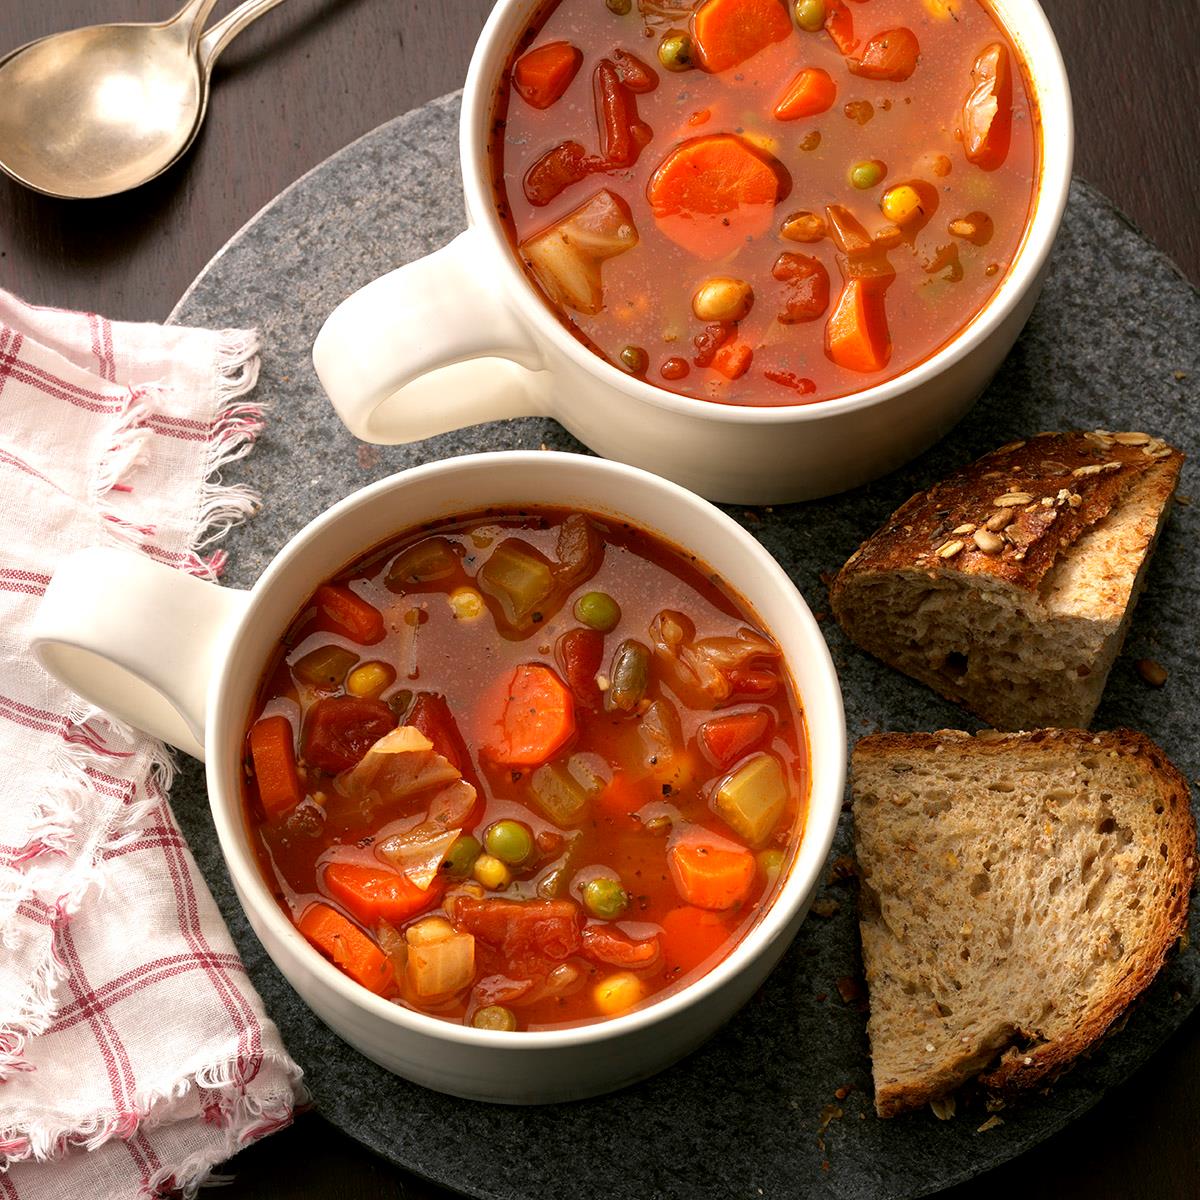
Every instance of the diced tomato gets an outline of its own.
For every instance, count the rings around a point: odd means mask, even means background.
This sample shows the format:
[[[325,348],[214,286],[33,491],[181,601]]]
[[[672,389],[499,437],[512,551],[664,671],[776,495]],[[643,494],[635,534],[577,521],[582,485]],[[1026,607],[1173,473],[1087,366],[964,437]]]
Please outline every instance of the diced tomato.
[[[712,360],[712,367],[730,380],[736,380],[746,373],[750,366],[753,355],[751,348],[745,343],[737,342],[721,346],[715,353]]]
[[[858,44],[853,27],[853,16],[842,0],[826,0],[826,17],[825,28],[841,54],[846,55],[850,54]]]
[[[657,937],[636,941],[620,931],[606,926],[593,925],[585,928],[582,935],[583,951],[585,956],[600,964],[622,967],[645,968],[654,965],[658,960],[660,953],[660,945]]]
[[[577,699],[593,710],[600,709],[602,696],[595,677],[602,667],[604,648],[604,636],[599,631],[580,627],[568,631],[559,638],[556,649],[556,656],[569,686]]]
[[[830,281],[827,269],[820,260],[812,256],[785,251],[777,258],[772,271],[773,277],[786,285],[784,309],[778,319],[785,324],[801,323],[819,319],[827,310],[830,297]]]
[[[599,160],[589,156],[582,145],[573,141],[567,141],[546,152],[530,166],[523,180],[523,190],[530,204],[539,207],[547,205],[568,187],[580,181],[603,165]]]
[[[464,776],[471,770],[471,759],[464,740],[443,696],[433,692],[418,692],[406,717],[406,723],[418,729],[432,744],[435,751],[446,759]]]
[[[596,119],[600,134],[601,156],[607,166],[626,167],[631,166],[651,139],[652,131],[638,116],[637,103],[633,92],[622,82],[616,66],[611,60],[603,59],[596,67],[593,78]]]
[[[364,925],[374,927],[381,918],[398,925],[440,901],[443,888],[442,882],[436,878],[428,889],[422,889],[407,876],[391,870],[359,862],[333,861],[326,866],[323,877],[325,887],[329,895]]]
[[[536,971],[547,963],[560,962],[579,952],[581,947],[581,910],[574,902],[567,900],[539,900],[519,901],[500,899],[464,899],[459,902],[457,910],[458,921],[465,930],[487,945],[499,951],[510,970],[519,976],[526,971]]]
[[[680,974],[691,972],[706,962],[728,945],[732,933],[719,913],[691,906],[682,906],[669,911],[662,920],[663,934],[663,954],[669,969]]]
[[[728,671],[727,677],[733,689],[734,695],[747,698],[765,699],[775,693],[779,686],[779,679],[775,672],[763,667],[739,666]]]
[[[658,85],[659,79],[658,73],[640,59],[628,51],[619,48],[613,51],[612,57],[622,81],[629,90],[637,94],[652,92]]]
[[[977,58],[971,73],[972,88],[963,105],[961,120],[961,130],[964,152],[969,161],[985,170],[994,170],[1004,162],[1010,148],[1012,121],[1012,70],[1008,51],[1002,43],[994,43],[986,48]]]
[[[380,701],[348,696],[321,699],[310,709],[305,720],[302,741],[302,754],[307,762],[327,772],[334,774],[355,766],[375,742],[396,727],[397,718],[388,706]]]
[[[849,59],[847,65],[852,73],[872,80],[899,82],[907,80],[916,69],[920,50],[918,39],[910,29],[901,27],[887,30],[870,38],[857,58]]]
[[[382,640],[385,632],[383,616],[379,610],[344,585],[326,584],[319,588],[315,595],[315,603],[335,625],[347,636],[359,644],[368,645]]]
[[[759,709],[751,712],[732,713],[708,720],[699,727],[698,736],[705,753],[716,767],[724,769],[763,743],[771,724],[771,715],[766,709]]]

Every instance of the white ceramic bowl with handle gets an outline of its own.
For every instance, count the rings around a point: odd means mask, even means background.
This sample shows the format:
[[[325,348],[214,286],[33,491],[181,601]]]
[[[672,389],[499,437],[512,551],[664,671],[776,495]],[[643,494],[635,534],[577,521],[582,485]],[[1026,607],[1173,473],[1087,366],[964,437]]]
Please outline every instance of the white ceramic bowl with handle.
[[[1024,241],[1007,275],[983,310],[943,349],[901,376],[856,394],[811,405],[768,407],[729,406],[678,395],[626,374],[581,344],[556,317],[520,265],[497,215],[487,160],[493,97],[507,57],[541,0],[499,0],[483,30],[470,65],[461,108],[460,154],[468,228],[449,245],[368,284],[339,305],[319,333],[312,352],[317,375],[341,418],[359,439],[384,444],[406,443],[485,421],[536,414],[552,416],[597,453],[661,474],[711,499],[736,503],[771,503],[814,498],[845,490],[895,469],[932,444],[964,415],[997,370],[1033,310],[1067,199],[1073,154],[1072,112],[1067,75],[1052,31],[1036,0],[994,0],[993,7],[1026,62],[1042,124],[1040,180]]]
[[[718,509],[675,485],[635,468],[573,454],[512,452],[461,457],[405,471],[354,493],[306,526],[285,545],[249,592],[217,587],[123,549],[89,549],[64,560],[47,589],[34,625],[33,650],[45,668],[92,703],[204,760],[215,828],[239,899],[267,952],[307,1004],[341,1037],[380,1065],[430,1088],[468,1098],[514,1103],[550,1102],[599,1094],[647,1076],[679,1058],[707,1038],[750,997],[787,947],[811,903],[835,830],[843,795],[846,739],[840,691],[828,650],[813,616],[787,575],[755,539]],[[424,522],[491,507],[516,508],[529,505],[571,507],[629,521],[674,545],[692,550],[736,589],[779,644],[806,717],[811,777],[804,837],[777,897],[731,954],[702,979],[656,1003],[614,1019],[557,1031],[509,1033],[463,1027],[391,1003],[356,985],[311,947],[280,908],[259,871],[244,815],[240,786],[245,734],[263,668],[284,631],[314,588],[373,546]]]

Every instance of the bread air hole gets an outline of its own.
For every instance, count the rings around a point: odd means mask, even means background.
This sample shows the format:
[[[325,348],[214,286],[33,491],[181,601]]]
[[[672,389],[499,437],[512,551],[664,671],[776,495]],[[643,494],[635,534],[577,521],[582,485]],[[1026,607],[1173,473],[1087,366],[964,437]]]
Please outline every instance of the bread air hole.
[[[950,675],[961,678],[966,674],[968,667],[968,660],[967,655],[953,650],[945,658],[942,665],[943,671]]]

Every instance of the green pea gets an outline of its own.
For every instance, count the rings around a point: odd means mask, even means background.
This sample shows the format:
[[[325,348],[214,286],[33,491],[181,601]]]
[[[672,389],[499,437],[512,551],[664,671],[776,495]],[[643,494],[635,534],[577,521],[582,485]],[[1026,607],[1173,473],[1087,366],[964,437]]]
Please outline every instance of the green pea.
[[[515,1014],[509,1008],[499,1005],[490,1005],[477,1010],[472,1019],[473,1028],[506,1031],[515,1031],[517,1027],[517,1020]]]
[[[524,823],[509,819],[505,819],[496,822],[487,829],[484,840],[485,848],[489,854],[509,865],[514,866],[522,864],[532,856],[534,846],[532,833]]]
[[[649,360],[647,352],[640,346],[629,345],[622,349],[619,356],[622,363],[631,374],[644,374],[648,366]]]
[[[616,919],[625,911],[629,904],[629,896],[617,879],[609,877],[601,877],[590,880],[583,888],[583,900],[586,908],[593,916],[603,919]]]
[[[575,616],[583,624],[593,629],[606,633],[614,629],[621,619],[621,610],[617,602],[607,593],[593,591],[585,594],[578,599],[574,607]]]
[[[462,835],[453,843],[443,862],[443,870],[456,877],[464,877],[470,874],[475,861],[481,852],[482,848],[478,840],[470,835]]]
[[[884,164],[878,160],[864,160],[853,165],[849,174],[851,184],[857,189],[866,190],[874,187],[882,181],[886,172]]]
[[[671,32],[662,39],[658,48],[658,58],[663,67],[671,71],[680,72],[690,69],[693,65],[693,51],[691,37],[686,32]]]
[[[796,20],[801,29],[810,32],[818,32],[824,27],[826,16],[826,8],[824,0],[795,0],[794,8]]]

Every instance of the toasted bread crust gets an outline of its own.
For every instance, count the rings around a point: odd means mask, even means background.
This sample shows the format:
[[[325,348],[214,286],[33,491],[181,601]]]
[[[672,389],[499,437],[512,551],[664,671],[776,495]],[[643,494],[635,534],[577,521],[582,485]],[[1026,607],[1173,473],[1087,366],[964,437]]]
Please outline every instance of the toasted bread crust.
[[[998,1030],[987,1055],[953,1057],[932,1068],[918,1084],[877,1086],[876,1107],[880,1116],[889,1116],[920,1107],[953,1091],[966,1076],[978,1070],[978,1080],[991,1090],[1008,1093],[1020,1092],[1057,1076],[1070,1067],[1079,1056],[1097,1043],[1156,977],[1169,952],[1186,930],[1190,892],[1197,876],[1196,833],[1187,781],[1156,744],[1144,735],[1124,728],[1099,734],[1078,730],[1047,730],[1009,734],[985,731],[977,735],[945,730],[930,734],[878,734],[861,739],[853,753],[854,763],[937,752],[949,762],[956,756],[994,757],[1016,748],[1030,757],[1101,752],[1137,759],[1155,785],[1161,803],[1162,831],[1173,899],[1163,909],[1120,984],[1099,997],[1083,1018],[1064,1035],[1023,1052],[1010,1047],[1025,1032],[1015,1027]],[[993,1066],[987,1065],[998,1052],[1001,1056]]]
[[[829,588],[834,615],[843,622],[841,603],[848,578],[862,574],[919,568],[996,578],[1033,593],[1063,551],[1110,512],[1132,477],[1162,465],[1161,499],[1164,506],[1173,492],[1185,456],[1147,433],[1046,433],[999,448],[910,499],[848,559]],[[1003,540],[1003,549],[989,554],[974,541],[978,530]],[[1002,528],[988,529],[988,522],[1009,522]]]

